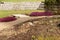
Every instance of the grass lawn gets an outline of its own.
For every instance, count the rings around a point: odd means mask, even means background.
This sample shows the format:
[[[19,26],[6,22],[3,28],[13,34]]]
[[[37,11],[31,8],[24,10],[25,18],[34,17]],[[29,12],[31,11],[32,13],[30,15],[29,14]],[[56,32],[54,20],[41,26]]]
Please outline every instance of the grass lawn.
[[[45,0],[0,0],[0,1],[9,2],[22,2],[22,1],[26,2],[30,1],[28,2],[34,2],[43,1]]]
[[[17,14],[15,13],[20,14],[30,14],[30,13],[35,11],[36,12],[44,12],[44,10],[17,10],[19,11],[15,10],[0,10],[0,18],[3,17],[8,16],[6,15]]]
[[[20,10],[16,11],[17,10],[7,10],[9,11],[5,10],[0,10],[0,17],[4,17],[10,14],[19,13],[28,13],[28,14],[32,12],[33,11],[43,11],[41,10],[22,10],[24,11]],[[7,2],[36,2],[45,1],[43,0],[0,0],[0,1]]]
[[[4,17],[11,14],[20,13],[27,13],[28,14],[34,11],[44,11],[42,10],[21,10],[15,11],[17,10],[0,10],[0,17]],[[7,2],[34,2],[45,1],[43,0],[0,0],[0,1]]]

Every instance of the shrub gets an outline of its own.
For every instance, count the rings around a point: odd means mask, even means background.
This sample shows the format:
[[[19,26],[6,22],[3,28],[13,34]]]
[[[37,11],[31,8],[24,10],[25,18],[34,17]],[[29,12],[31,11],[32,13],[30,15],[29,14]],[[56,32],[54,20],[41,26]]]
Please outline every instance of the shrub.
[[[33,12],[29,15],[32,16],[51,16],[53,14],[50,12]]]
[[[0,18],[0,22],[8,22],[16,20],[16,18],[14,17],[3,17],[5,18]]]

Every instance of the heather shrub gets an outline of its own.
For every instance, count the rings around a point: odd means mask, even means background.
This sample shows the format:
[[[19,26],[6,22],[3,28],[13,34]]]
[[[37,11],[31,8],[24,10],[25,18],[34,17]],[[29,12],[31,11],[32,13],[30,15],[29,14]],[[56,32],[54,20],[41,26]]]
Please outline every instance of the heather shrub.
[[[16,20],[16,18],[14,17],[3,17],[5,18],[0,18],[0,22],[7,22]]]
[[[51,16],[53,14],[50,12],[33,12],[29,15],[32,16]]]

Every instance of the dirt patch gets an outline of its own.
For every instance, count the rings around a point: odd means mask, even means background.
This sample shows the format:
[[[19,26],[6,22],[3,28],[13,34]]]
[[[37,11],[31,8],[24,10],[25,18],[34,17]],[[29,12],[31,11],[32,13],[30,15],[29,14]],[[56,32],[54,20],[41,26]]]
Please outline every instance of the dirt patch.
[[[56,36],[56,37],[60,37],[60,28],[56,26],[60,23],[60,18],[42,18],[34,21],[28,22],[28,21],[20,25],[21,26],[14,27],[10,29],[5,29],[2,32],[0,32],[2,34],[4,33],[5,34],[6,33],[6,35],[0,35],[0,40],[32,40],[32,37],[34,35],[35,37],[38,38],[38,36],[43,36],[45,39],[46,37],[50,37],[51,36],[51,37],[55,37]],[[32,24],[32,25],[31,24]],[[12,34],[11,34],[12,33]],[[9,34],[10,34],[10,35]],[[3,39],[4,38],[4,39]],[[36,40],[36,39],[35,39]],[[37,40],[38,40],[38,39]],[[55,40],[56,40],[56,39]]]

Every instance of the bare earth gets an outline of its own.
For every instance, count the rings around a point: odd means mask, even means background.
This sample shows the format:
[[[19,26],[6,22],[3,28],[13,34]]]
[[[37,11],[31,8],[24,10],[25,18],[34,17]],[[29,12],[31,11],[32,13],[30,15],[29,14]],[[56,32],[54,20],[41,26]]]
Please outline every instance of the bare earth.
[[[60,17],[44,17],[46,18],[42,17],[43,18],[39,17],[34,17],[30,18],[18,18],[18,20],[10,22],[3,22],[1,23],[0,21],[0,40],[32,40],[32,36],[35,36],[37,38],[33,40],[39,40],[37,39],[39,35],[40,36],[42,37],[43,35],[44,38],[52,36],[50,37],[56,37],[56,38],[60,37],[60,28],[57,26],[60,22]],[[58,40],[60,40],[59,38]],[[56,39],[55,38],[55,40],[56,40]]]

